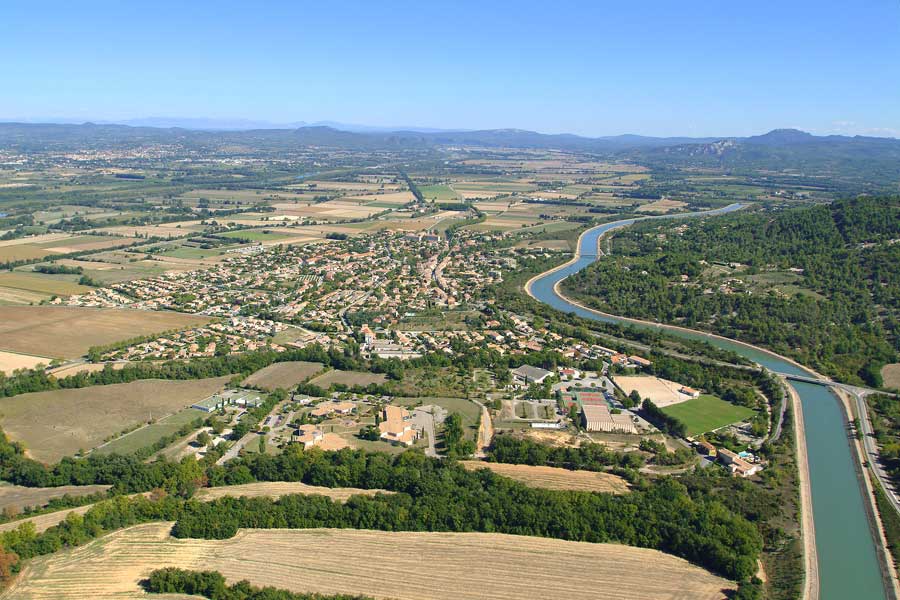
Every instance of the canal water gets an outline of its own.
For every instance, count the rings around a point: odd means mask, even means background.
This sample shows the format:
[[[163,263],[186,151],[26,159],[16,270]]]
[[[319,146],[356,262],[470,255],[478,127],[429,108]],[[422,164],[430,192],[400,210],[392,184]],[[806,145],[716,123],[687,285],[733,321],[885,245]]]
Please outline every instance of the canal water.
[[[882,600],[886,598],[874,541],[867,519],[862,491],[858,481],[844,423],[843,412],[836,397],[825,387],[809,383],[793,382],[802,404],[805,428],[819,570],[821,600]],[[703,334],[657,325],[635,325],[623,319],[599,314],[568,302],[556,293],[554,287],[559,281],[585,268],[597,259],[598,239],[608,231],[633,224],[637,219],[629,219],[601,225],[585,233],[581,239],[577,260],[561,269],[542,275],[531,282],[529,288],[535,298],[561,311],[575,313],[582,317],[605,322],[659,329],[684,338],[700,339],[720,348],[732,351],[774,371],[787,374],[810,375],[805,370],[764,350]],[[685,213],[652,218],[672,218],[722,214],[743,208],[738,203],[719,209],[702,213]]]

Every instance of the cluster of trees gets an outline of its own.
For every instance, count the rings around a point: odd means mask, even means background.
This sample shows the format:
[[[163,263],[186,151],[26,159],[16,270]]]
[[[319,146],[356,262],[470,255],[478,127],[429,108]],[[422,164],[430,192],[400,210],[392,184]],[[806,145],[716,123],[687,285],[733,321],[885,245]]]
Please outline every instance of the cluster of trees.
[[[467,457],[474,453],[475,449],[475,444],[470,440],[466,439],[465,432],[461,417],[459,413],[451,413],[444,421],[444,445],[448,458],[454,458]]]
[[[362,596],[309,594],[293,592],[272,587],[261,588],[253,586],[245,580],[229,586],[221,574],[214,571],[191,571],[174,568],[165,568],[153,571],[143,583],[144,590],[149,593],[164,594],[182,594],[205,597],[211,600],[367,600]]]
[[[71,267],[55,263],[50,263],[48,264],[35,266],[33,271],[45,274],[72,274],[81,275],[83,272],[83,268],[79,266],[75,267]]]
[[[847,381],[880,385],[879,366],[895,360],[900,342],[900,246],[891,242],[900,236],[900,203],[897,198],[866,197],[772,214],[761,212],[740,213],[702,220],[685,227],[683,223],[646,222],[617,235],[614,260],[600,261],[565,281],[565,290],[589,305],[616,314],[677,323],[760,344]],[[732,293],[718,289],[719,281],[708,274],[702,261],[745,265],[736,278],[753,278],[764,269],[784,272],[794,268],[800,293]]]
[[[618,467],[626,469],[637,469],[644,465],[644,457],[638,452],[620,452],[608,449],[605,445],[590,443],[581,445],[577,447],[544,445],[526,438],[500,434],[495,436],[487,453],[487,460],[491,462],[559,467],[574,470],[604,471],[612,467]]]
[[[657,549],[679,556],[737,581],[751,577],[763,543],[754,525],[719,502],[694,493],[674,479],[664,478],[626,496],[534,489],[486,470],[468,471],[456,462],[431,459],[415,451],[393,456],[348,449],[337,452],[305,451],[294,445],[280,456],[258,455],[233,461],[224,466],[207,465],[205,476],[211,484],[240,483],[256,480],[287,480],[331,487],[348,486],[385,489],[396,493],[352,497],[345,505],[321,496],[290,495],[280,499],[227,497],[207,503],[158,492],[149,497],[117,497],[94,506],[83,517],[76,515],[38,535],[29,526],[0,535],[0,546],[22,560],[84,543],[106,532],[139,523],[160,520],[177,521],[172,534],[179,537],[229,538],[241,527],[272,528],[346,527],[400,531],[477,531],[529,535],[593,542],[614,542]]]

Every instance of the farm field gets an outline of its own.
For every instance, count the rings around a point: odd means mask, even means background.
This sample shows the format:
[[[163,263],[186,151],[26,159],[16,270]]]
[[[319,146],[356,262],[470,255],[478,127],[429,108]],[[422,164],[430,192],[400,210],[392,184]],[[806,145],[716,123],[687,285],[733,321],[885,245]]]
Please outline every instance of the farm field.
[[[375,489],[343,488],[332,488],[308,485],[298,482],[260,482],[239,485],[203,488],[196,493],[195,498],[204,501],[209,501],[226,496],[239,497],[263,497],[278,498],[282,496],[294,494],[321,495],[327,496],[333,500],[342,502],[355,495],[374,495],[378,493],[392,494],[388,491]]]
[[[76,389],[64,389],[24,394],[4,399],[0,421],[0,426],[12,440],[23,442],[30,457],[46,462],[55,462],[82,449],[86,450],[96,447],[109,437],[148,420],[151,414],[158,418],[181,410],[223,388],[229,377],[182,381],[141,380],[129,383],[98,386]]]
[[[109,344],[118,341],[175,329],[181,329],[207,323],[211,319],[207,317],[171,312],[48,306],[0,306],[0,349],[34,355],[50,355],[61,358],[73,358],[85,355],[90,347]]]
[[[129,454],[153,444],[164,437],[175,433],[183,426],[199,418],[204,418],[208,415],[203,411],[192,408],[186,408],[139,429],[117,438],[95,449],[93,454]]]
[[[51,359],[45,357],[14,353],[10,352],[0,351],[0,373],[10,374],[15,370],[24,368],[29,370],[39,364],[49,365]]]
[[[881,373],[885,387],[894,388],[900,388],[900,363],[894,363],[883,366]]]
[[[613,381],[627,396],[636,390],[642,399],[648,399],[661,408],[689,400],[690,396],[678,392],[682,385],[678,383],[653,376],[614,376]]]
[[[418,187],[423,196],[427,200],[434,200],[438,202],[449,202],[458,201],[459,197],[456,191],[448,185],[427,185]]]
[[[474,461],[463,461],[463,465],[470,470],[486,468],[499,475],[519,481],[531,487],[561,490],[570,490],[619,494],[629,492],[627,481],[614,474],[551,467]]]
[[[93,288],[81,285],[73,281],[36,273],[13,271],[0,273],[0,287],[19,289],[32,292],[56,295],[68,295],[84,293],[92,290]]]
[[[245,239],[253,242],[276,241],[284,239],[289,236],[271,229],[259,229],[257,230],[238,230],[220,234],[219,237],[241,240]]]
[[[19,243],[21,244],[0,246],[0,263],[11,262],[36,259],[45,257],[54,254],[45,248],[28,243]]]
[[[310,383],[321,387],[327,389],[333,384],[340,384],[350,386],[359,385],[366,386],[372,383],[381,384],[387,380],[386,376],[382,374],[363,372],[332,370],[312,379]]]
[[[660,213],[665,213],[686,207],[687,203],[675,200],[667,199],[663,199],[657,201],[648,203],[643,205],[637,209],[637,212]]]
[[[231,583],[245,579],[258,586],[272,586],[305,593],[366,595],[376,598],[454,600],[518,600],[526,588],[530,597],[575,600],[594,600],[599,589],[607,600],[650,598],[657,600],[720,600],[725,590],[736,586],[678,558],[650,549],[499,534],[394,532],[322,529],[296,530],[240,530],[234,538],[226,540],[173,539],[169,535],[172,523],[156,523],[137,526],[105,536],[82,547],[35,559],[18,579],[0,598],[23,600],[139,599],[147,597],[138,585],[153,569],[169,566],[191,569],[220,571]],[[573,578],[573,565],[592,565]]]
[[[52,499],[61,497],[65,495],[78,496],[89,495],[105,491],[111,487],[107,485],[97,485],[77,486],[73,485],[47,488],[37,488],[17,486],[4,483],[0,487],[0,510],[12,509],[21,510],[26,507],[42,506]]]
[[[701,395],[700,397],[675,405],[663,408],[664,413],[679,420],[685,424],[688,436],[693,436],[745,420],[753,415],[754,411],[748,408],[732,404],[711,395]]]
[[[320,363],[301,361],[291,361],[272,364],[254,373],[244,380],[243,385],[257,386],[267,390],[273,390],[277,388],[289,389],[322,371],[325,366]]]

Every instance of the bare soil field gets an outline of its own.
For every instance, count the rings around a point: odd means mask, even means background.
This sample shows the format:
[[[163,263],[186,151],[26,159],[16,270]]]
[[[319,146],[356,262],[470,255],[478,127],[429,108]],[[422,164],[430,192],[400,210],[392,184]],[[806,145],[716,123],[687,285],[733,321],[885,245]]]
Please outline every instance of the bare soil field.
[[[883,366],[881,373],[885,387],[896,388],[900,388],[900,363],[894,363]]]
[[[105,249],[129,245],[137,241],[137,238],[127,237],[95,236],[88,236],[94,239],[84,241],[80,241],[76,244],[69,244],[65,240],[58,245],[44,246],[55,253],[62,254],[92,250],[96,250]]]
[[[393,192],[378,194],[355,195],[342,198],[347,201],[360,201],[364,203],[378,202],[382,203],[400,205],[407,204],[415,199],[411,192],[407,191],[401,191],[399,192]]]
[[[226,496],[239,497],[263,497],[278,498],[282,496],[294,494],[323,495],[329,497],[333,500],[342,502],[355,495],[374,495],[378,493],[394,493],[383,490],[377,490],[353,488],[332,488],[308,485],[297,482],[261,482],[240,485],[205,488],[198,491],[194,498],[204,501],[209,501]]]
[[[51,306],[0,306],[0,349],[34,355],[49,355],[61,358],[73,358],[85,355],[91,346],[105,345],[121,340],[209,323],[210,318],[173,312],[144,311]]]
[[[257,386],[267,390],[273,390],[278,387],[288,390],[312,376],[320,372],[324,367],[321,363],[301,361],[292,361],[272,364],[252,374],[244,381],[244,385]]]
[[[0,351],[0,373],[11,374],[14,370],[25,368],[30,369],[39,364],[49,365],[51,359],[45,357],[22,354]]]
[[[62,378],[80,373],[92,373],[101,371],[106,367],[106,363],[78,363],[49,370],[48,372],[58,378]],[[116,362],[111,364],[113,369],[120,370],[126,366],[127,362]]]
[[[664,199],[642,205],[637,210],[637,212],[659,213],[666,213],[678,209],[686,207],[687,203],[675,200]]]
[[[154,569],[169,566],[191,569],[220,571],[230,583],[245,579],[258,586],[271,586],[307,593],[368,595],[374,598],[456,600],[519,600],[526,589],[529,598],[580,600],[652,598],[656,600],[718,600],[735,585],[679,558],[656,551],[609,544],[596,544],[500,534],[392,532],[322,529],[296,530],[242,530],[230,540],[171,539],[171,523],[153,523],[116,532],[79,548],[35,559],[1,598],[23,600],[60,600],[146,598],[138,583]],[[575,565],[591,565],[574,575]]]
[[[9,508],[20,510],[26,507],[42,506],[52,499],[61,497],[65,495],[78,496],[89,495],[105,491],[111,487],[107,485],[65,486],[46,488],[33,488],[3,484],[0,487],[0,511]]]
[[[374,383],[379,384],[384,383],[387,379],[385,375],[373,373],[335,370],[331,370],[312,379],[310,383],[327,389],[331,384],[342,384],[350,386],[357,385],[365,386]]]
[[[31,457],[46,462],[55,462],[64,456],[72,455],[81,449],[87,450],[99,445],[108,437],[145,422],[151,417],[157,419],[182,409],[222,389],[230,377],[183,381],[142,380],[129,383],[98,386],[76,389],[64,389],[24,394],[4,399],[0,403],[0,425],[10,438],[24,443]]]
[[[614,376],[613,382],[622,389],[626,395],[636,390],[642,399],[649,399],[660,408],[689,400],[690,396],[677,392],[683,386],[678,383],[651,376]]]
[[[612,474],[579,470],[570,470],[562,468],[476,461],[463,461],[463,465],[470,470],[485,468],[489,469],[495,473],[521,482],[531,487],[564,490],[570,490],[619,494],[627,493],[629,489],[626,481],[620,477]]]

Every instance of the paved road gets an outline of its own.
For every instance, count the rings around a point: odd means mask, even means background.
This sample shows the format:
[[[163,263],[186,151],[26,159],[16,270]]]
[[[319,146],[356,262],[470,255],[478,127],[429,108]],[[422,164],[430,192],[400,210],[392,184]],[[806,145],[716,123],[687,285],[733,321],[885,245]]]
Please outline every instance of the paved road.
[[[412,412],[414,422],[419,425],[428,437],[428,447],[425,451],[426,456],[433,457],[438,457],[435,445],[435,433],[434,416],[432,412],[433,406],[417,408]]]
[[[866,393],[849,393],[856,405],[863,445],[866,459],[871,467],[891,504],[898,513],[900,513],[900,503],[894,490],[893,484],[882,464],[874,432],[869,417],[865,399]]]

